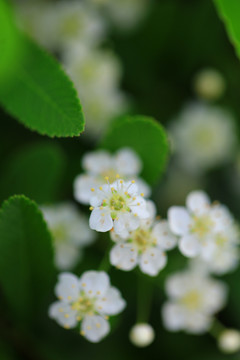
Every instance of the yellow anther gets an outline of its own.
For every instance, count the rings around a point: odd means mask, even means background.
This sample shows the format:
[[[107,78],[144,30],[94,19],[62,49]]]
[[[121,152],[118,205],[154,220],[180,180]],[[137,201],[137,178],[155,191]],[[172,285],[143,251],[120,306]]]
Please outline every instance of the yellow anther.
[[[98,296],[99,295],[102,293],[99,291],[96,292]]]
[[[103,213],[101,213],[101,216],[104,217],[106,215]]]
[[[143,197],[144,197],[144,193],[139,194]]]
[[[64,316],[65,318],[69,318],[69,314],[65,314]]]
[[[63,312],[63,308],[59,308],[59,311],[60,313]]]
[[[114,206],[112,206],[111,209],[114,210]]]
[[[105,180],[108,181],[109,179],[108,175],[107,177],[106,175]]]
[[[128,192],[126,190],[124,194],[127,195],[128,195]]]
[[[135,180],[133,180],[130,182],[134,184],[135,182]]]
[[[73,298],[70,296],[68,296],[67,299],[70,300]]]
[[[89,210],[93,211],[91,210],[95,209],[91,206],[89,208]]]
[[[101,324],[100,323],[96,323],[96,327],[99,328],[101,327]]]
[[[116,178],[119,178],[121,176],[118,174],[116,174]]]
[[[103,206],[100,206],[100,210],[103,210]]]
[[[102,301],[106,301],[107,299],[106,298],[102,298]]]
[[[98,309],[101,310],[102,310],[102,306],[99,306]]]
[[[77,316],[76,319],[77,321],[81,321],[82,320],[81,316]]]
[[[153,258],[155,254],[153,253],[151,253],[151,255]]]
[[[91,326],[87,326],[87,330],[91,330]]]
[[[82,283],[82,287],[86,287],[86,283]]]
[[[103,190],[103,187],[101,186],[98,188],[101,190]]]
[[[137,217],[137,214],[135,212],[134,216]]]
[[[81,329],[80,334],[80,335],[84,336],[85,335],[85,331],[82,331]]]
[[[131,262],[134,262],[134,259],[130,259]]]
[[[140,206],[140,203],[138,201],[137,205]]]
[[[131,200],[135,201],[136,199],[136,197],[132,197],[134,198]]]
[[[63,299],[62,296],[58,296],[58,299],[61,300]]]
[[[92,290],[89,290],[88,293],[91,294],[92,294]]]
[[[107,320],[109,320],[109,316],[107,316],[103,317]]]
[[[95,188],[91,188],[91,191],[94,192],[95,190]]]
[[[123,184],[123,180],[120,180],[120,183]]]
[[[64,327],[65,329],[69,329],[70,328],[69,325],[65,324]]]

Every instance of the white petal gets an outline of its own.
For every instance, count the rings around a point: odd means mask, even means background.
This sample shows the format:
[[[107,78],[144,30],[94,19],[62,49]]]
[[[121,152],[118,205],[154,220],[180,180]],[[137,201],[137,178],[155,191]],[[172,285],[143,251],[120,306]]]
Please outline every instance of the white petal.
[[[73,188],[74,186],[74,198],[81,203],[85,204],[89,204],[90,202],[90,198],[92,197],[92,193],[91,188],[96,188],[98,185],[98,181],[92,176],[87,175],[83,174],[85,175],[80,175],[75,178]]]
[[[120,292],[117,288],[113,287],[111,287],[104,295],[104,297],[99,298],[96,303],[97,308],[99,312],[108,315],[115,315],[119,313],[125,308],[126,304],[125,300],[122,297]]]
[[[188,196],[186,202],[187,208],[194,213],[201,214],[207,211],[209,211],[208,210],[210,206],[210,200],[206,193],[202,191],[192,191]]]
[[[176,299],[180,298],[184,295],[188,288],[189,279],[188,275],[186,278],[185,274],[180,272],[169,276],[166,281],[165,284],[165,290],[168,296],[174,299]]]
[[[152,276],[156,276],[159,272],[159,271],[165,267],[167,262],[167,258],[163,251],[155,247],[150,248],[152,249],[147,249],[141,256],[140,260],[140,264],[139,264],[141,271],[147,274]]]
[[[110,282],[108,274],[102,271],[86,271],[81,277],[79,281],[80,285],[81,286],[83,291],[87,293],[89,297],[99,297],[104,295],[108,289],[110,285]]]
[[[59,301],[52,304],[49,308],[49,317],[56,320],[58,324],[64,327],[69,328],[74,328],[77,324],[77,318],[76,320],[77,315],[77,311],[71,309],[71,305],[67,304],[63,302]]]
[[[56,243],[55,246],[56,251],[55,252],[55,263],[57,268],[61,270],[67,270],[73,268],[74,265],[80,260],[81,252],[76,246],[68,243]]]
[[[79,279],[74,275],[70,273],[61,273],[59,276],[59,281],[56,286],[55,288],[55,292],[56,296],[60,298],[62,301],[67,302],[71,302],[77,299],[79,295]]]
[[[179,244],[179,248],[182,254],[188,257],[193,257],[197,256],[200,252],[201,251],[201,247],[199,242],[196,236],[192,235],[186,235],[180,239]]]
[[[176,237],[170,230],[168,222],[165,220],[158,222],[154,225],[152,232],[152,234],[157,240],[157,244],[163,249],[169,250],[174,248],[175,247],[177,243],[177,239]]]
[[[186,325],[185,327],[188,333],[198,334],[202,334],[206,332],[210,327],[212,321],[211,317],[206,314],[202,313],[194,312],[189,312],[188,316],[186,319]]]
[[[101,150],[85,154],[82,162],[85,170],[92,174],[98,175],[112,168],[112,159],[111,155],[107,151]]]
[[[109,212],[108,209],[99,210],[98,208],[93,210],[90,216],[89,225],[91,229],[101,232],[105,232],[111,230],[113,226],[113,221]]]
[[[180,305],[172,303],[168,302],[170,303],[165,303],[162,308],[162,315],[164,324],[167,329],[171,331],[178,331],[184,328],[185,318],[184,310],[183,309]]]
[[[113,247],[110,252],[110,260],[111,264],[121,269],[122,270],[128,271],[133,269],[136,265],[138,260],[138,253],[136,247],[131,244],[121,243],[123,244],[118,244]]]
[[[110,330],[109,322],[100,316],[95,315],[93,316],[87,316],[83,319],[81,327],[81,329],[84,333],[84,337],[89,340],[89,341],[94,343],[98,342],[108,334]]]
[[[183,207],[173,206],[175,207],[171,207],[168,211],[168,216],[169,226],[172,232],[177,235],[184,235],[188,233],[189,231],[189,227],[191,223],[191,220],[189,215],[186,209]]]
[[[138,175],[140,172],[142,168],[142,164],[139,157],[138,156],[134,151],[129,148],[122,148],[122,149],[118,151],[115,157],[115,165],[120,175]]]

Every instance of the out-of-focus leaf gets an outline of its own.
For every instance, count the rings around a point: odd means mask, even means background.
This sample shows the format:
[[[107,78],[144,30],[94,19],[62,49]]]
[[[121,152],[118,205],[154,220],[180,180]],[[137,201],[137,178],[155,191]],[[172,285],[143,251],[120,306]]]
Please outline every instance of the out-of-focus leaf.
[[[14,79],[7,88],[1,89],[0,96],[0,101],[5,109],[27,127],[38,132],[43,135],[62,137],[77,136],[84,130],[84,119],[80,103],[76,92],[71,81],[61,68],[58,62],[26,37],[22,37],[25,51],[25,55],[21,60],[15,74]]]
[[[240,56],[240,2],[237,0],[214,0],[220,16],[224,22],[226,26],[229,37],[235,47],[235,48],[239,58]]]
[[[34,322],[39,309],[43,304],[44,299],[53,284],[55,272],[53,264],[53,252],[51,240],[51,236],[41,213],[34,202],[23,196],[14,196],[4,203],[1,210],[0,215],[0,286],[8,306],[9,311],[13,319],[22,325]]]
[[[8,76],[10,76],[10,72],[14,73],[15,68],[17,64],[18,58],[20,55],[20,41],[16,27],[15,27],[11,11],[9,6],[5,0],[0,0],[0,60],[0,86],[4,86],[7,79],[8,81]]]
[[[168,159],[169,147],[167,136],[165,131],[159,123],[150,117],[140,116],[125,116],[118,119],[112,123],[107,133],[101,142],[100,146],[111,151],[114,151],[122,147],[130,147],[138,153],[143,163],[143,167],[142,176],[148,183],[152,184],[156,182],[165,168]]]
[[[55,144],[44,142],[32,145],[29,145],[12,155],[6,161],[5,166],[2,170],[0,176],[0,201],[4,200],[5,198],[15,194],[23,194],[40,203],[56,201],[58,196],[65,166],[65,156],[60,147]]]

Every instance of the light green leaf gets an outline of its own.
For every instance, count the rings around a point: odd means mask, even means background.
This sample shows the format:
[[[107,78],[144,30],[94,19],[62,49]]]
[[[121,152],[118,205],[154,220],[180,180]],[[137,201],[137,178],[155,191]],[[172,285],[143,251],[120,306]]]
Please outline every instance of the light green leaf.
[[[16,27],[15,27],[11,11],[9,5],[4,0],[0,0],[0,54],[1,52],[0,61],[0,85],[3,86],[5,85],[5,81],[9,80],[10,72],[13,73],[17,63],[17,61],[20,55],[20,41]]]
[[[62,137],[73,136],[78,136],[84,129],[84,119],[77,93],[70,80],[61,68],[58,62],[44,51],[27,38],[23,37],[23,42],[26,54],[21,60],[16,72],[14,79],[6,89],[1,89],[0,96],[0,101],[5,109],[27,127],[38,132],[43,135]]]
[[[45,142],[41,142],[33,145],[29,145],[7,158],[0,175],[0,201],[14,194],[23,194],[40,203],[57,201],[66,163],[65,155],[58,145]]]
[[[140,116],[123,116],[112,123],[107,133],[101,142],[100,147],[111,151],[115,151],[122,147],[129,147],[135,150],[139,155],[143,163],[143,171],[141,175],[149,184],[153,184],[157,181],[164,170],[168,159],[169,147],[167,136],[165,131],[159,123],[150,117]]]
[[[11,198],[3,204],[0,214],[0,286],[4,297],[7,302],[9,308],[9,312],[16,321],[24,325],[35,321],[39,309],[42,305],[46,295],[53,285],[54,276],[55,272],[53,264],[53,251],[51,241],[51,236],[44,221],[41,213],[34,202],[23,196],[16,196]]]
[[[238,0],[214,0],[216,6],[218,10],[220,16],[224,22],[226,26],[229,37],[235,47],[237,53],[240,58],[240,1]]]

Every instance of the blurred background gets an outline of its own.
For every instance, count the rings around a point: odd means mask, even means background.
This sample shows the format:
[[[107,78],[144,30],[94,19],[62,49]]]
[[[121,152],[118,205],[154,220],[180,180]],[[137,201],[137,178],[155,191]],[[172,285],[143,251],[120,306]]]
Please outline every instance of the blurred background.
[[[67,13],[71,2],[66,0],[62,9],[58,1],[41,2],[16,0],[12,3],[19,26],[32,36],[61,62],[74,82],[79,93],[86,119],[86,133],[77,138],[58,139],[41,136],[25,128],[1,109],[0,116],[0,201],[7,199],[10,195],[23,193],[41,205],[73,200],[73,180],[81,171],[81,158],[84,153],[95,149],[109,123],[117,116],[128,113],[151,116],[158,120],[168,131],[172,152],[166,173],[154,188],[152,197],[157,204],[159,214],[165,217],[167,209],[173,205],[183,205],[187,194],[194,189],[204,189],[213,200],[217,199],[227,205],[238,221],[240,214],[240,166],[239,131],[240,107],[239,97],[240,89],[240,64],[212,1],[206,0],[138,0],[111,1],[110,5],[103,1],[86,0],[80,13],[85,14],[87,41],[79,39],[77,47],[66,38],[60,45],[56,39],[63,30],[56,31],[56,38],[50,35],[56,30],[50,30],[56,20],[49,9],[59,9],[59,19]],[[169,263],[165,270],[154,280],[155,288],[149,320],[156,332],[156,338],[153,344],[144,349],[138,349],[129,342],[128,335],[129,330],[136,320],[137,289],[134,272],[120,272],[112,268],[110,272],[112,283],[121,289],[123,296],[128,302],[128,307],[122,315],[113,320],[111,334],[99,344],[92,344],[79,337],[77,333],[66,331],[47,318],[46,313],[38,314],[32,336],[38,347],[26,342],[25,334],[7,336],[3,327],[0,331],[4,359],[69,360],[93,358],[102,359],[144,359],[149,356],[153,359],[171,359],[177,356],[185,359],[204,360],[240,359],[240,354],[229,356],[220,353],[213,338],[209,334],[198,336],[168,332],[163,328],[160,313],[160,308],[165,299],[164,280],[169,273],[184,267],[186,261],[175,250],[169,257]],[[228,327],[240,328],[240,271],[222,277],[230,286],[229,303],[219,317]],[[85,250],[84,257],[74,270],[76,274],[95,268],[101,261],[105,250],[105,237],[100,235],[99,241]],[[213,123],[210,135],[204,135],[195,154],[191,149],[192,132],[189,117],[199,118],[195,126],[208,132],[208,125]],[[204,81],[213,82],[213,92],[209,94],[202,85]],[[16,344],[10,352],[4,349],[7,343],[11,342],[11,336]],[[177,125],[182,122],[185,126],[185,132],[181,135]],[[182,161],[185,153],[193,157],[189,163]],[[213,138],[217,147],[208,147],[208,136],[212,145]],[[88,208],[78,204],[81,210],[88,215]],[[214,123],[215,117],[223,119]],[[53,301],[52,293],[47,301]],[[104,108],[98,106],[100,101]]]

